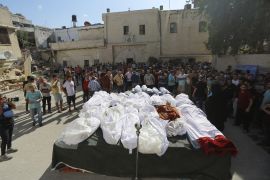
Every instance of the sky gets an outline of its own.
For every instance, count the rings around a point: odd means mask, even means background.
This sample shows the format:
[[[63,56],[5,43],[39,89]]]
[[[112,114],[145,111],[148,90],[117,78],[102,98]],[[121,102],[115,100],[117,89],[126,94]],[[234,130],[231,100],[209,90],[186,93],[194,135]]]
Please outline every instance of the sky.
[[[128,9],[133,10],[146,9],[150,9],[153,7],[159,8],[160,4],[164,6],[164,10],[171,9],[183,9],[183,8],[187,0],[0,0],[0,4],[7,6],[12,13],[20,13],[24,15],[27,19],[31,20],[33,24],[53,28],[58,28],[64,26],[68,27],[72,26],[71,17],[73,14],[77,15],[77,19],[78,21],[77,25],[80,26],[86,21],[88,21],[93,24],[96,23],[103,23],[102,18],[102,13],[105,13],[107,8],[110,8],[111,12],[127,11]]]

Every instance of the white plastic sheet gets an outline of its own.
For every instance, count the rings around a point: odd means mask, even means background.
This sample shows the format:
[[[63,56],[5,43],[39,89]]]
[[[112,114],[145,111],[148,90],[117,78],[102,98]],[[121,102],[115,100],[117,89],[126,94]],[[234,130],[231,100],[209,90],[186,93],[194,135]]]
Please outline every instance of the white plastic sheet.
[[[217,135],[222,135],[207,119],[205,114],[193,104],[186,94],[180,94],[175,99],[169,94],[165,94],[167,93],[166,89],[160,88],[160,90],[164,95],[160,96],[156,95],[150,96],[144,92],[150,91],[154,91],[144,86],[141,87],[137,86],[135,88],[138,92],[134,94],[130,92],[115,94],[116,93],[109,94],[103,91],[97,92],[94,95],[89,101],[84,104],[79,116],[79,118],[70,123],[65,129],[58,140],[68,145],[75,145],[81,142],[93,134],[100,125],[103,133],[103,137],[108,144],[117,144],[120,140],[125,148],[131,151],[137,146],[137,140],[135,124],[141,122],[142,126],[141,133],[139,139],[139,150],[141,153],[163,155],[166,151],[168,147],[168,143],[167,136],[173,136],[187,134],[192,144],[195,148],[199,148],[199,145],[197,141],[200,137],[209,137],[213,138]],[[159,115],[153,105],[165,105],[167,102],[176,107],[180,113],[181,118],[171,122],[160,120]]]
[[[142,129],[140,130],[139,143],[139,152],[143,153],[144,154],[157,154],[158,156],[162,156],[166,151],[168,147],[169,143],[167,139],[165,128],[167,122],[166,121],[162,121],[157,118],[154,118],[149,116],[149,117],[143,120],[142,123]]]
[[[194,104],[189,98],[187,94],[182,93],[180,94],[175,97],[176,105],[177,107],[182,105],[187,104],[193,105]]]
[[[122,115],[121,121],[123,122],[123,126],[121,138],[121,141],[124,147],[124,148],[128,149],[130,153],[133,152],[131,151],[137,147],[137,136],[136,131],[135,124],[140,123],[139,116],[138,118],[138,113],[126,113],[123,117]]]
[[[72,122],[68,124],[58,139],[58,141],[60,141],[66,144],[67,145],[76,145],[83,141],[92,135],[97,129],[100,125],[100,120],[94,117],[90,117],[92,118],[78,118]]]
[[[167,104],[167,102],[171,104],[171,105],[175,107],[177,102],[175,102],[177,101],[173,98],[174,97],[169,94],[165,94],[161,96],[162,100],[166,102]]]
[[[116,105],[118,106],[111,107],[106,109],[103,115],[103,119],[101,122],[101,128],[103,133],[103,137],[105,141],[109,144],[117,144],[120,139],[122,131],[123,122],[121,118],[122,115],[123,117],[125,110],[124,112],[124,107],[120,105]]]
[[[204,112],[200,109],[193,105],[185,104],[177,108],[181,111],[182,116],[185,118],[185,125],[188,136],[190,139],[190,141],[194,148],[200,148],[200,147],[197,140],[202,137],[207,137],[214,138],[218,135],[223,135],[217,128],[208,121]]]
[[[169,91],[165,88],[164,87],[160,87],[159,89],[162,94],[170,94],[170,91]]]
[[[153,97],[152,95],[150,99],[152,103],[152,105],[156,106],[157,105],[166,105],[166,100],[161,97],[162,96],[157,95],[153,95]]]
[[[181,135],[179,136],[186,134],[187,130],[186,132],[185,121],[183,117],[182,117],[180,118],[179,118],[174,121],[170,121],[166,126],[166,132],[168,137],[172,137],[174,136]]]

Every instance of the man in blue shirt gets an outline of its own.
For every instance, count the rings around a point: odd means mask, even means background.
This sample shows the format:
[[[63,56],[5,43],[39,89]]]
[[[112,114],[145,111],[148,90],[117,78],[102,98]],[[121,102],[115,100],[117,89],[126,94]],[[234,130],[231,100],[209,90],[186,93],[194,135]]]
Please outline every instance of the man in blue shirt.
[[[89,87],[90,92],[90,96],[92,97],[96,91],[100,91],[101,89],[101,87],[99,83],[94,76],[93,76],[89,83],[88,87]]]
[[[40,103],[42,99],[42,95],[40,91],[38,90],[32,85],[33,86],[29,86],[30,91],[26,93],[26,101],[28,102],[31,116],[33,122],[33,126],[35,126],[36,122],[36,115],[38,116],[37,120],[39,124],[40,128],[42,125],[42,120],[41,105]]]
[[[269,81],[266,85],[266,91],[265,91],[263,100],[261,106],[262,109],[265,105],[270,103],[270,83]]]
[[[12,138],[13,130],[14,126],[13,113],[12,109],[14,109],[17,107],[11,102],[6,102],[6,98],[4,98],[1,94],[0,97],[0,134],[2,142],[1,143],[1,151],[0,162],[9,160],[13,157],[9,156],[7,156],[6,153],[12,153],[17,152],[17,149],[15,149],[11,148],[12,144]]]

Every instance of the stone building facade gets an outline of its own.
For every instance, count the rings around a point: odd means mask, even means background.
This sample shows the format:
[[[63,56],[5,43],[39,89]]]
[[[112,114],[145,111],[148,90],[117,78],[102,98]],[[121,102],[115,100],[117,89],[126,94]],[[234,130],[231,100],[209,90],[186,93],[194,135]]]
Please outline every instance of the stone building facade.
[[[59,41],[51,44],[51,48],[54,53],[56,61],[64,65],[78,65],[82,66],[87,65],[92,65],[96,63],[113,63],[148,62],[149,56],[166,61],[172,60],[181,61],[187,60],[212,61],[212,54],[206,49],[205,44],[208,40],[207,23],[206,18],[195,9],[173,10],[160,10],[155,8],[153,9],[132,11],[120,12],[108,12],[101,15],[105,25],[55,30],[56,39]]]
[[[0,67],[7,67],[15,61],[21,58],[22,56],[19,46],[16,34],[16,28],[13,26],[11,17],[11,13],[8,9],[7,7],[0,5],[0,53]]]

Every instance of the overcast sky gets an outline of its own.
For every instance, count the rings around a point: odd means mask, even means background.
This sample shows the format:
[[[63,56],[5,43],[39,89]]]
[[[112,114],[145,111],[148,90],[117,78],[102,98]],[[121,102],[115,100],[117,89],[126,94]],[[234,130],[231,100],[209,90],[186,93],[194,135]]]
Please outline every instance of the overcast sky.
[[[150,9],[153,7],[159,8],[160,5],[164,5],[164,9],[169,9],[169,1],[170,3],[170,9],[183,9],[186,0],[121,0],[0,0],[0,4],[7,5],[11,12],[16,13],[20,13],[24,15],[27,19],[32,20],[33,24],[43,26],[54,28],[58,27],[67,26],[67,27],[72,26],[71,19],[71,15],[73,14],[77,15],[78,25],[83,25],[84,21],[88,21],[92,23],[102,23],[102,13],[106,12],[107,7],[111,9],[111,12],[126,11],[130,8],[130,10],[146,9]]]

